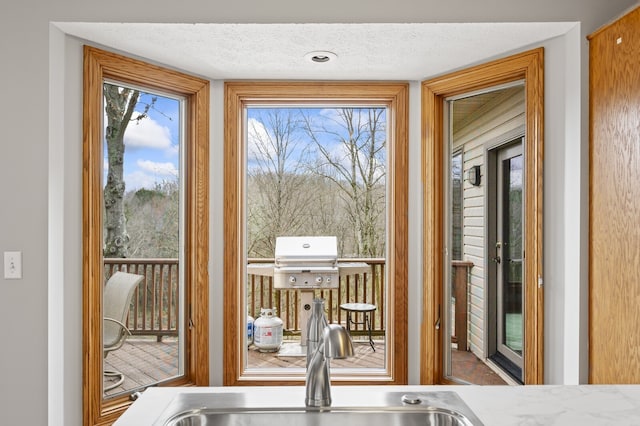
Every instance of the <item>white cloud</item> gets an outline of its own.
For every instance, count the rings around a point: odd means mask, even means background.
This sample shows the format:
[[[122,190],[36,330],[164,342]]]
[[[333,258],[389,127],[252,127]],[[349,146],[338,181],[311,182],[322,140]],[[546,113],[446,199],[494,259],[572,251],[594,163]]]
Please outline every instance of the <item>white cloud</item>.
[[[172,157],[178,157],[180,153],[179,145],[175,144],[177,145],[172,145],[168,148],[165,151],[166,156],[171,158]]]
[[[165,176],[178,177],[178,171],[173,163],[169,162],[160,163],[148,160],[138,160],[137,165],[141,172],[149,173],[158,176]]]
[[[178,175],[178,171],[173,163],[162,163],[145,160],[138,160],[137,163],[138,169],[130,173],[125,176],[126,188],[127,191],[133,190],[137,190],[141,188],[154,189],[157,183],[168,180],[177,179]]]
[[[125,177],[126,187],[126,191],[137,190],[141,188],[154,189],[156,182],[156,177],[145,173],[141,171],[136,171],[129,174]]]
[[[263,123],[253,118],[249,118],[247,124],[248,132],[247,130],[248,145],[247,150],[248,160],[251,161],[260,158],[264,158],[266,154],[270,156],[275,153],[274,147],[270,144],[268,142],[270,138],[269,134]]]
[[[171,133],[168,127],[159,125],[156,121],[148,117],[136,122],[131,122],[128,126],[125,135],[124,142],[127,148],[150,148],[164,150],[172,149],[171,138]]]
[[[318,116],[319,121],[322,125],[324,129],[338,133],[344,133],[346,130],[345,125],[345,120],[342,115],[342,108],[326,108],[319,111]]]
[[[340,165],[345,170],[350,170],[352,166],[353,161],[358,161],[356,162],[366,169],[370,166],[374,168],[374,178],[378,179],[386,174],[386,165],[383,158],[369,158],[365,152],[359,151],[357,154],[358,159],[353,159],[351,151],[346,144],[340,143],[328,147],[329,154],[332,162]],[[357,176],[357,181],[362,182],[362,176]],[[373,161],[373,165],[369,164]]]

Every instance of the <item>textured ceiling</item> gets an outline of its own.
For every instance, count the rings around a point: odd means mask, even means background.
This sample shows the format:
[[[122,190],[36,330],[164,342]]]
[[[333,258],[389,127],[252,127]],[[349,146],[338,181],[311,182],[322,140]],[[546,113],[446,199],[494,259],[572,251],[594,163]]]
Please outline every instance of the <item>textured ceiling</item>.
[[[107,47],[212,79],[389,80],[420,80],[489,59],[566,33],[576,23],[566,22],[525,23],[333,24],[163,24],[58,22],[57,26],[66,33]],[[317,50],[324,50],[336,53],[337,59],[327,63],[314,63],[304,58],[306,53]]]

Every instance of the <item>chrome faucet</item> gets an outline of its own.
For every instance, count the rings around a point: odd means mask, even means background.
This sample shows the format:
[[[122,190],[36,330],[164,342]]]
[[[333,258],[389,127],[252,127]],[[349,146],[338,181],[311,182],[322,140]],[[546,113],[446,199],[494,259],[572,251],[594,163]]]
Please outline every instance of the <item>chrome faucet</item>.
[[[335,324],[330,324],[325,327],[320,341],[307,366],[306,381],[306,396],[305,403],[307,407],[327,407],[331,405],[330,374],[330,365],[329,361],[331,358],[340,359],[353,356],[353,346],[351,338],[348,332],[342,326]]]
[[[324,299],[320,298],[314,298],[312,306],[312,311],[307,328],[307,344],[306,367],[308,367],[312,358],[320,343],[324,329],[329,325],[324,311]]]

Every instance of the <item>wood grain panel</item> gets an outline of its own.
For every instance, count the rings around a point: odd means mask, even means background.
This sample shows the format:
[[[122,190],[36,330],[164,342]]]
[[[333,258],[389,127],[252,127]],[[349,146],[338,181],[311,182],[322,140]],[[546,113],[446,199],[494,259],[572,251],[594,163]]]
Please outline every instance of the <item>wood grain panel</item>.
[[[590,351],[590,368],[589,379],[591,383],[640,383],[640,286],[638,275],[640,268],[640,7],[625,16],[590,36],[590,247],[590,317],[589,321]]]
[[[423,265],[423,317],[421,343],[421,368],[420,379],[422,384],[433,384],[443,382],[442,371],[442,354],[443,338],[439,327],[442,305],[444,230],[443,213],[444,200],[443,171],[443,107],[446,98],[524,79],[526,95],[525,178],[525,232],[524,249],[525,253],[524,270],[525,311],[524,330],[524,380],[526,384],[543,384],[543,328],[544,307],[543,289],[538,286],[538,277],[542,277],[543,161],[543,122],[544,112],[543,49],[539,48],[426,81],[422,83],[423,181],[424,260]]]
[[[246,311],[242,311],[244,295],[243,285],[246,280],[246,260],[244,212],[245,158],[243,135],[243,109],[247,103],[253,105],[280,103],[313,104],[384,105],[389,108],[389,175],[390,194],[388,206],[388,252],[393,254],[387,258],[387,269],[391,287],[389,294],[387,339],[391,349],[386,361],[384,374],[358,373],[339,381],[343,384],[406,384],[408,379],[407,360],[408,343],[407,338],[408,221],[407,217],[408,195],[408,89],[407,83],[351,82],[226,82],[225,87],[225,102],[224,191],[225,221],[224,232],[225,245],[224,264],[224,317],[228,320],[224,332],[224,385],[300,385],[304,378],[304,374],[246,372],[243,352],[246,348],[240,339],[245,330],[239,328],[246,316]]]

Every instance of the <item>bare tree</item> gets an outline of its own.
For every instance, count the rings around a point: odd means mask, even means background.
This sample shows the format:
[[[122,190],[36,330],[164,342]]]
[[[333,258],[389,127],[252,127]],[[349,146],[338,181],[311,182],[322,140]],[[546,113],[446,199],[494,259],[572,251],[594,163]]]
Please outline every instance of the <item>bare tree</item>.
[[[313,195],[307,188],[309,174],[303,166],[304,150],[299,138],[300,134],[300,124],[295,112],[289,109],[269,109],[257,114],[254,120],[249,121],[250,154],[248,175],[249,179],[247,203],[249,224],[248,253],[250,257],[273,257],[276,237],[282,235],[296,235],[305,229],[306,215],[312,207]]]
[[[179,254],[179,183],[177,179],[155,184],[153,189],[142,188],[135,191],[129,191],[125,197],[125,212],[130,238],[129,247],[129,256],[140,258],[177,258]]]
[[[385,110],[381,108],[334,108],[335,115],[321,117],[307,110],[268,108],[247,123],[250,141],[247,189],[248,253],[249,257],[272,257],[274,250],[275,240],[278,235],[337,235],[339,243],[340,256],[384,256],[385,242],[385,163],[386,127]]]
[[[114,258],[123,258],[128,256],[128,246],[130,238],[127,232],[126,221],[124,211],[124,204],[125,184],[123,176],[123,170],[125,150],[124,137],[129,123],[133,121],[138,122],[146,117],[149,109],[154,105],[156,97],[151,102],[145,105],[145,111],[133,117],[134,112],[140,97],[140,91],[111,84],[105,83],[103,87],[105,102],[106,125],[105,138],[107,143],[108,165],[107,181],[104,190],[105,218],[104,222],[105,231],[104,256]]]
[[[104,253],[105,257],[127,257],[129,237],[127,233],[124,211],[124,203],[125,183],[123,177],[124,151],[124,135],[133,114],[139,95],[139,91],[104,83],[105,110],[107,122],[105,136],[107,144],[108,164],[107,180],[104,190],[105,218],[105,227],[106,231]]]
[[[310,114],[302,114],[306,133],[316,145],[317,161],[312,171],[331,180],[338,189],[343,202],[342,204],[352,231],[353,256],[379,256],[384,254],[385,236],[384,232],[385,190],[386,163],[385,159],[386,131],[385,108],[339,108],[335,117],[321,120],[314,119]],[[327,143],[326,138],[337,143],[338,149],[332,149],[333,144]]]

